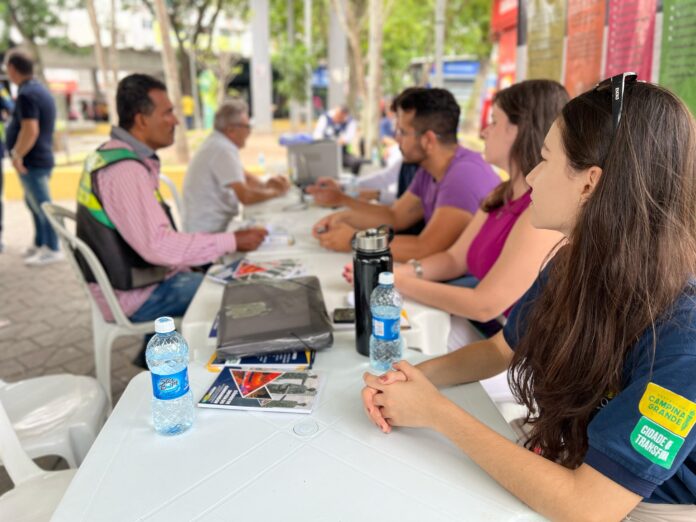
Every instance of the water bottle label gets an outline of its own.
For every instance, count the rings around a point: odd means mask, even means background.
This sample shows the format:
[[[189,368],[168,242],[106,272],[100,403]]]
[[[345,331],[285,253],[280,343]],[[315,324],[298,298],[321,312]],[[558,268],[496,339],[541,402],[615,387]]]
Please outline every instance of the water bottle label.
[[[399,337],[400,327],[400,320],[398,319],[377,318],[373,317],[373,329],[372,333],[374,337],[380,340],[390,341],[395,340]]]
[[[161,400],[170,400],[179,398],[189,392],[189,382],[187,368],[185,368],[178,373],[166,375],[159,375],[152,373],[151,374],[154,397]]]

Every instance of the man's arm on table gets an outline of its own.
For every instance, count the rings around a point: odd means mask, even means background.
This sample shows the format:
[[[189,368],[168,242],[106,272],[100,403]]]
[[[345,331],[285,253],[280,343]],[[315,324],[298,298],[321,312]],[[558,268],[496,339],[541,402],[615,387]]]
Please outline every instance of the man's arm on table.
[[[403,262],[413,259],[420,259],[436,253],[446,251],[458,238],[473,218],[472,214],[457,207],[442,206],[436,209],[433,215],[419,235],[396,235],[390,246],[394,261]]]
[[[364,229],[385,224],[392,226],[396,231],[405,229],[420,221],[423,217],[423,208],[420,199],[412,193],[407,191],[391,206],[369,204],[364,202],[357,202],[356,210],[352,210],[346,213],[341,221],[342,221],[357,229]]]
[[[211,262],[225,253],[235,251],[237,245],[234,234],[228,233],[215,234],[178,232],[173,229],[169,220],[155,197],[147,174],[141,165],[133,161],[125,161],[104,169],[99,177],[99,188],[100,198],[107,214],[125,240],[143,259],[155,265],[175,267],[196,266]]]

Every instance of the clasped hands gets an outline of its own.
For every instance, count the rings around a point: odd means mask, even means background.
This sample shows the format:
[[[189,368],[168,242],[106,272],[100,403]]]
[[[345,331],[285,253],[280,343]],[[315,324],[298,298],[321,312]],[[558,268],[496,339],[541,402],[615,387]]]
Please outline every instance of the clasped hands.
[[[394,369],[378,377],[367,372],[363,376],[365,386],[361,393],[365,412],[378,428],[385,433],[390,433],[393,426],[412,427],[423,427],[434,428],[442,406],[448,401],[429,380],[421,370],[404,361],[400,361],[392,365]]]

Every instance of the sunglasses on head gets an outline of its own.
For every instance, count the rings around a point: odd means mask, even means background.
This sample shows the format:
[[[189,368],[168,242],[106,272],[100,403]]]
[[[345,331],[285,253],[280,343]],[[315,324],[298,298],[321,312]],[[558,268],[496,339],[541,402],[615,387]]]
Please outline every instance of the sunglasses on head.
[[[624,93],[626,84],[636,82],[637,80],[637,74],[633,72],[627,72],[605,79],[596,85],[595,91],[611,90],[612,108],[613,133],[616,133],[621,117]]]

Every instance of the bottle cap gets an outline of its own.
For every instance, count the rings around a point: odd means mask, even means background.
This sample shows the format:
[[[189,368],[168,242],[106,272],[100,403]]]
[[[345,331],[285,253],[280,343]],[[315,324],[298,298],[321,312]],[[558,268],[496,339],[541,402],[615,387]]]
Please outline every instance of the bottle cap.
[[[393,238],[393,230],[389,227],[384,225],[377,228],[371,228],[357,232],[354,237],[353,242],[353,249],[359,251],[369,253],[374,253],[388,251],[390,242]]]
[[[165,316],[166,317],[161,317],[155,320],[154,325],[155,323],[155,333],[169,333],[175,330],[175,324],[173,318]]]
[[[381,272],[379,275],[378,281],[380,285],[393,285],[394,281],[394,276],[392,272]]]

